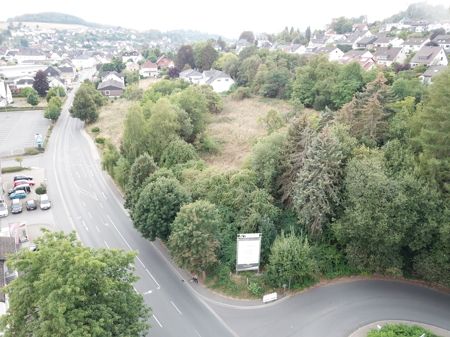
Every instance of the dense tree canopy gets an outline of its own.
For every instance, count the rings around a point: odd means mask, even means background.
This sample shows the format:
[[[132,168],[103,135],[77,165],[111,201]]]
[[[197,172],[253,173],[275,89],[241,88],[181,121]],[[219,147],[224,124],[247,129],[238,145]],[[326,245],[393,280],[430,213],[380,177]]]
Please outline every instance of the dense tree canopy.
[[[39,337],[54,336],[133,336],[138,337],[144,335],[148,328],[147,321],[149,314],[142,297],[134,291],[133,287],[136,277],[133,272],[134,253],[128,253],[118,250],[94,249],[82,246],[73,233],[69,235],[48,232],[35,241],[38,247],[37,251],[21,250],[7,261],[10,268],[18,271],[19,277],[5,289],[9,299],[9,309],[6,315],[2,317],[2,329],[6,336],[35,336]]]
[[[33,87],[41,97],[45,97],[46,96],[49,89],[49,85],[47,75],[44,71],[40,70],[38,70],[34,78]]]

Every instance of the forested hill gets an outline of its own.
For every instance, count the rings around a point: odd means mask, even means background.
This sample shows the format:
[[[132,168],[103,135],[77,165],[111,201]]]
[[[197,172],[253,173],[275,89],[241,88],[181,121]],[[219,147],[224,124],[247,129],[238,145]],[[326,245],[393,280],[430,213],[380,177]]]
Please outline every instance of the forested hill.
[[[78,17],[71,15],[62,13],[52,12],[41,12],[43,13],[26,14],[18,16],[8,19],[8,22],[43,22],[48,23],[69,24],[73,24],[86,26],[91,27],[97,27],[102,26],[99,24],[88,22]]]
[[[403,19],[420,20],[433,21],[450,20],[450,8],[443,5],[433,5],[423,2],[420,2],[409,5],[405,11],[402,11],[386,19],[385,22],[397,22]]]

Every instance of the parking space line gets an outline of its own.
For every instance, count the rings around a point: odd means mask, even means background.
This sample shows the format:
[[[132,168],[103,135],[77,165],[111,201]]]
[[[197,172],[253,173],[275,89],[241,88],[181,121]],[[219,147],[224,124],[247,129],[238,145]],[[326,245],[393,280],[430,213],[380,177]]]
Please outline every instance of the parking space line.
[[[163,328],[162,324],[160,322],[154,314],[152,314],[153,317],[157,323],[160,327],[161,328]]]
[[[171,302],[170,300],[170,302],[172,305],[181,316],[182,314],[182,313],[179,309],[172,300]]]

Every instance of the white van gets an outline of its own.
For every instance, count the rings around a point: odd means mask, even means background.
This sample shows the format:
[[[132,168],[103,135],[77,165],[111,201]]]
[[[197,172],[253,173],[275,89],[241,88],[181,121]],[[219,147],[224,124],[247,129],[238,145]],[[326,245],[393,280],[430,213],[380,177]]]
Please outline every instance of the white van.
[[[44,194],[40,196],[40,200],[39,205],[41,210],[46,210],[51,208],[51,203],[49,199],[47,194]]]

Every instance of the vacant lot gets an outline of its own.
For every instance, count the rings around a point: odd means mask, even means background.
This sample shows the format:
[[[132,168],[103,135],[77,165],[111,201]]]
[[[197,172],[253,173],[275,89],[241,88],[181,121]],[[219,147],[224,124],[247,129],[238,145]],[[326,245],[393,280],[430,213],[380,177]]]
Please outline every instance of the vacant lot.
[[[22,154],[25,148],[34,146],[34,137],[36,133],[40,133],[44,138],[51,123],[49,120],[44,118],[42,110],[37,110],[33,111],[28,111],[0,112],[0,157],[17,154]]]
[[[287,114],[292,110],[292,106],[288,103],[280,100],[257,98],[246,99],[242,101],[235,101],[228,97],[224,98],[224,108],[223,112],[213,116],[208,127],[208,134],[214,139],[221,144],[221,151],[217,154],[204,156],[204,159],[211,165],[223,170],[229,170],[241,167],[244,160],[250,152],[252,145],[258,138],[267,134],[266,130],[260,120],[265,117],[268,111],[272,109],[276,110],[282,114]]]
[[[108,139],[118,148],[119,148],[123,133],[123,125],[126,114],[128,110],[135,102],[121,98],[116,100],[110,101],[104,106],[100,108],[99,114],[99,118],[97,122],[88,126],[87,130],[94,138],[97,136],[103,137]],[[98,134],[94,133],[90,130],[95,127],[99,127],[100,131]]]

